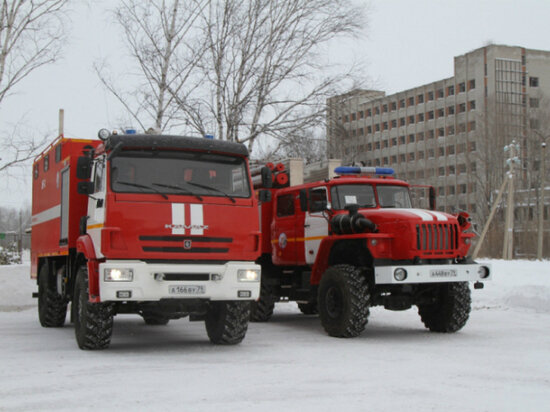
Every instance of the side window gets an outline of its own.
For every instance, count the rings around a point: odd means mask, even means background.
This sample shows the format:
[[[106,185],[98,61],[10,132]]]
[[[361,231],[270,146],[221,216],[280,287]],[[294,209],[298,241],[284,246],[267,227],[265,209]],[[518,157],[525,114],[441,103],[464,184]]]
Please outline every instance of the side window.
[[[104,164],[101,160],[96,163],[94,175],[94,194],[103,190],[103,181],[104,173],[105,167],[104,169]]]
[[[45,173],[46,172],[49,170],[49,154],[44,157],[43,169]]]
[[[34,167],[33,174],[34,179],[37,179],[39,175],[39,167],[38,163],[35,163]]]
[[[295,211],[294,208],[294,194],[285,194],[277,198],[277,216],[280,217],[289,216],[293,215]]]
[[[327,192],[325,186],[320,188],[314,188],[309,190],[310,212],[319,212],[325,210],[327,205]]]
[[[61,161],[61,157],[62,151],[61,152],[62,147],[61,144],[58,144],[55,149],[55,162],[58,163]]]

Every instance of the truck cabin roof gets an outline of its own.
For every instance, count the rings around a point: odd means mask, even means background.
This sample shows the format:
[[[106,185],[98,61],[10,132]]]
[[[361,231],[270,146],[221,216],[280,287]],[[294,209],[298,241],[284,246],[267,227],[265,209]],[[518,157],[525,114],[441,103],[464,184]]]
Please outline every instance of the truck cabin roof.
[[[167,135],[134,134],[132,135],[111,135],[105,142],[105,150],[111,150],[121,144],[123,149],[142,149],[146,148],[155,149],[184,149],[220,153],[248,157],[248,151],[245,145],[239,143],[202,138],[183,136]]]

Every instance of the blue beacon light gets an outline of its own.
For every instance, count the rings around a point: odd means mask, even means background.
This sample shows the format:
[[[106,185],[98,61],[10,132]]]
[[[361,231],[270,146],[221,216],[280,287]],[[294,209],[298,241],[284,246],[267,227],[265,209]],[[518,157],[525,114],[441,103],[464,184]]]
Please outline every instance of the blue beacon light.
[[[394,169],[390,168],[378,167],[369,167],[347,166],[342,166],[335,168],[334,172],[341,175],[344,174],[365,174],[386,175],[391,175],[395,174]]]

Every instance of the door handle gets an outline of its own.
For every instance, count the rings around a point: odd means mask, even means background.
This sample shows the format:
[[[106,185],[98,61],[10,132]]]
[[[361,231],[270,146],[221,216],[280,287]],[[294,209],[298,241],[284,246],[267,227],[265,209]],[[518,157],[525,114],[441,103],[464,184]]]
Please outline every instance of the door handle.
[[[304,228],[306,228],[310,227],[310,224],[304,224]]]

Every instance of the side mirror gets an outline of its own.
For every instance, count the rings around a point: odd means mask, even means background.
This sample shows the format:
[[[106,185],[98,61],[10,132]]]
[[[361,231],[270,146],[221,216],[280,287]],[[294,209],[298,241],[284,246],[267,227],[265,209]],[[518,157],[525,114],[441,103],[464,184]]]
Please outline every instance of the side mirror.
[[[77,167],[76,174],[77,178],[82,180],[89,179],[91,175],[92,165],[92,159],[88,157],[84,156],[82,156],[78,158],[77,163]]]
[[[268,190],[260,190],[258,194],[259,201],[262,202],[268,202],[272,200],[272,195],[270,191]]]
[[[86,181],[82,181],[77,183],[77,192],[80,194],[89,195],[93,193],[94,191],[94,185],[92,182]]]
[[[429,189],[429,202],[430,210],[436,210],[436,199],[435,190],[433,186],[432,185]]]
[[[261,170],[261,177],[262,187],[266,188],[267,189],[272,188],[273,183],[272,176],[272,172],[269,168],[264,166]]]
[[[308,202],[307,193],[306,189],[301,189],[299,193],[300,207],[300,208],[302,212],[306,212],[308,209]]]

